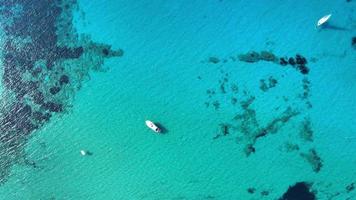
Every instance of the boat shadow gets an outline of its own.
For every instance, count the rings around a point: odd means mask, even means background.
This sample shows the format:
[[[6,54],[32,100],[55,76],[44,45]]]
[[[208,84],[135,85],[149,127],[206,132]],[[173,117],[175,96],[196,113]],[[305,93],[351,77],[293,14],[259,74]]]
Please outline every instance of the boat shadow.
[[[338,30],[341,31],[350,31],[349,29],[342,27],[330,24],[331,23],[325,23],[322,27],[322,29]]]
[[[161,129],[161,134],[165,134],[169,132],[167,128],[162,125],[163,124],[156,122],[158,123],[155,123],[157,126],[158,127]]]

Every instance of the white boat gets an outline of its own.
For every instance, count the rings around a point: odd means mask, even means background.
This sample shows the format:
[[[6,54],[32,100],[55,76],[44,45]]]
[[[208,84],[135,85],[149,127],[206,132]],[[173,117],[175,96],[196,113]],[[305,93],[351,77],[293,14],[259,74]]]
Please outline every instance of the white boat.
[[[332,15],[330,14],[324,16],[318,20],[317,25],[318,27],[324,24],[329,20]]]
[[[157,133],[160,133],[161,131],[161,129],[151,121],[147,120],[145,122],[148,127],[152,130]]]
[[[84,150],[80,150],[80,153],[82,156],[86,156],[87,154],[88,153]]]

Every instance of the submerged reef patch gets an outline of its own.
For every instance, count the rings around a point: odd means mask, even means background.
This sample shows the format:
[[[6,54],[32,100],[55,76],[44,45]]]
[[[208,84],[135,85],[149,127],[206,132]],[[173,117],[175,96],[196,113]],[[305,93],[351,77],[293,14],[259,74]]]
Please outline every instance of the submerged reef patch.
[[[268,140],[274,134],[284,134],[280,137],[296,138],[298,140],[288,141],[280,144],[280,148],[276,149],[300,158],[305,160],[315,173],[319,172],[323,165],[322,160],[314,148],[306,152],[303,150],[312,148],[314,140],[314,135],[313,124],[308,112],[312,108],[312,104],[310,100],[311,92],[311,83],[308,77],[309,68],[307,67],[308,61],[304,56],[297,54],[293,57],[280,57],[275,55],[270,51],[250,51],[250,52],[234,56],[230,56],[228,60],[233,62],[240,61],[251,64],[265,61],[280,65],[279,70],[273,70],[275,74],[268,73],[267,78],[257,78],[256,85],[260,87],[257,91],[254,85],[248,82],[253,82],[255,77],[251,76],[252,79],[239,81],[239,67],[226,67],[231,71],[225,71],[225,65],[237,66],[235,63],[219,63],[220,71],[221,75],[215,87],[211,87],[206,91],[207,99],[204,103],[208,109],[210,108],[231,114],[231,118],[226,119],[218,122],[215,133],[212,137],[213,140],[223,140],[230,141],[234,138],[235,143],[240,146],[241,151],[248,157],[259,152],[263,152],[264,148],[256,145],[257,141],[262,140]],[[287,78],[283,71],[290,68],[294,68],[300,73],[290,74],[293,78],[286,81],[282,80]],[[299,89],[294,89],[290,91],[284,90],[285,86],[290,87],[290,81],[295,81],[294,85],[300,86]],[[266,77],[266,70],[262,73],[255,73]],[[217,64],[214,62],[201,62],[207,64]],[[247,70],[246,74],[251,69],[243,68],[240,70]],[[266,107],[265,102],[272,102]],[[251,68],[252,72],[257,69]],[[224,60],[226,59],[220,58],[217,60]]]
[[[275,63],[279,63],[281,66],[285,66],[290,65],[294,68],[298,70],[301,74],[305,75],[309,73],[309,68],[305,65],[308,63],[306,58],[298,54],[293,58],[294,57],[287,58],[289,57],[280,57],[278,60],[278,57],[271,52],[267,51],[261,51],[261,53],[259,53],[255,51],[251,51],[249,52],[244,54],[240,54],[238,55],[238,59],[243,62],[252,63],[262,61],[266,61]]]
[[[219,63],[220,61],[220,59],[216,57],[212,56],[213,57],[209,57],[208,62],[215,64]]]
[[[306,118],[302,123],[301,129],[300,132],[300,136],[303,140],[311,142],[313,141],[313,132],[310,119]]]
[[[254,51],[250,51],[252,52],[249,52],[245,54],[240,54],[238,57],[239,60],[244,62],[248,62],[251,63],[260,61],[261,57],[260,59],[260,54]]]
[[[264,92],[268,91],[269,89],[274,88],[277,84],[278,83],[277,79],[273,78],[275,77],[270,76],[268,79],[268,83],[265,79],[261,79],[260,82],[260,89]]]
[[[0,22],[3,33],[1,60],[3,64],[2,84],[4,88],[1,99],[3,103],[0,108],[0,161],[2,165],[0,169],[0,185],[6,181],[13,165],[21,161],[24,156],[24,147],[28,139],[35,130],[41,127],[57,113],[62,113],[70,107],[76,91],[89,74],[90,70],[100,71],[105,58],[123,56],[123,50],[112,50],[110,45],[94,43],[87,36],[80,40],[72,25],[72,10],[76,5],[76,0],[45,0],[41,1],[33,0],[14,0],[10,1],[0,0]]]
[[[311,165],[314,172],[319,172],[321,169],[323,165],[322,162],[322,160],[317,153],[315,149],[310,149],[308,153],[302,153],[299,155],[303,158]]]

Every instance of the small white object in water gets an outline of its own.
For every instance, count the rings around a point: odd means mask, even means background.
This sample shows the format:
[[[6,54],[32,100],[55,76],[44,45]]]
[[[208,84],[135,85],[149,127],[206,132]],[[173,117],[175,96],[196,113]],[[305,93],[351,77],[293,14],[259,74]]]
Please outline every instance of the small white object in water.
[[[332,15],[330,14],[324,16],[318,20],[317,25],[318,27],[324,24],[329,20]]]
[[[82,156],[86,156],[87,154],[88,153],[84,150],[80,150],[80,153]]]
[[[161,129],[155,124],[151,121],[150,120],[146,120],[145,122],[147,127],[148,127],[152,130],[157,133],[161,133]]]

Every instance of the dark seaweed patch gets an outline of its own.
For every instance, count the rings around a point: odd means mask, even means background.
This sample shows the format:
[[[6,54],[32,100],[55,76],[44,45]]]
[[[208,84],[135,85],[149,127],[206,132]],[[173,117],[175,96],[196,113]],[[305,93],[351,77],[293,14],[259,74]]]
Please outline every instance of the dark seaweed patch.
[[[239,89],[237,84],[231,84],[231,91],[234,93],[238,93]]]
[[[264,79],[261,79],[260,82],[260,89],[264,92],[265,92],[269,89]]]
[[[252,51],[245,54],[240,54],[238,57],[240,61],[251,63],[257,62],[261,60],[277,63],[277,62],[282,66],[287,66],[288,64],[300,71],[301,74],[305,75],[309,73],[309,68],[305,65],[308,63],[307,59],[299,54],[296,54],[295,58],[289,57],[291,58],[285,57],[279,57],[279,60],[273,53],[265,51],[262,51],[260,54],[254,51]]]
[[[296,63],[293,57],[291,57],[288,59],[288,63],[293,66],[296,64]]]
[[[355,183],[352,183],[346,186],[346,190],[348,193],[354,190],[355,188]]]
[[[59,91],[60,93],[61,88],[56,86],[52,87],[51,86],[50,90],[49,90],[52,95],[54,95],[58,93]]]
[[[63,111],[63,105],[58,103],[51,102],[47,102],[43,104],[42,103],[42,108],[51,112],[59,112]]]
[[[284,144],[286,152],[298,151],[300,149],[299,146],[299,145],[288,142]]]
[[[285,66],[289,63],[288,62],[284,57],[281,57],[279,63],[281,64],[279,65]]]
[[[257,190],[255,188],[251,187],[252,188],[248,188],[247,191],[248,193],[252,194]]]
[[[39,111],[34,111],[32,115],[33,119],[41,123],[49,120],[51,116],[49,113],[47,113],[43,114],[43,113]]]
[[[1,107],[0,132],[0,144],[5,154],[0,154],[5,160],[0,170],[0,184],[5,182],[10,172],[11,166],[16,163],[17,157],[23,156],[23,148],[29,134],[40,127],[53,116],[50,112],[57,113],[64,111],[71,98],[58,92],[67,89],[71,91],[80,87],[80,83],[87,74],[90,69],[99,69],[103,62],[104,57],[123,56],[123,50],[112,51],[110,45],[94,43],[88,39],[79,40],[72,26],[72,9],[77,1],[67,0],[57,1],[47,0],[43,1],[29,0],[18,0],[8,1],[0,0],[1,25],[4,33],[2,47],[3,53],[2,60],[4,72],[2,78],[6,103]],[[71,67],[65,67],[61,64],[65,61],[70,61]],[[81,57],[85,53],[89,54],[92,59]],[[70,37],[70,43],[64,40],[63,36]],[[68,77],[79,77],[70,82]],[[11,159],[5,158],[9,151]],[[65,87],[57,87],[61,86],[68,85]]]
[[[294,185],[289,187],[288,189],[279,200],[316,200],[316,198],[315,193],[311,192],[310,189],[310,184],[309,184],[305,182],[299,182]]]
[[[208,62],[215,64],[219,63],[220,61],[220,59],[216,57],[212,57],[214,56],[210,57],[209,56]]]
[[[250,144],[246,145],[246,146],[244,150],[245,153],[248,157],[251,153],[255,153],[256,151],[255,147],[251,144]]]
[[[300,129],[300,134],[299,134],[302,139],[306,141],[310,141],[309,142],[313,141],[313,132],[311,124],[310,119],[306,118],[302,123],[301,130]]]
[[[261,196],[268,196],[269,195],[269,191],[265,190],[263,191],[261,191]]]
[[[33,92],[32,99],[33,97],[33,102],[36,104],[43,104],[44,102],[45,97],[44,96],[42,92],[38,91],[34,93]]]
[[[250,51],[252,52],[249,52],[245,54],[240,54],[238,57],[239,60],[241,61],[250,63],[257,62],[260,60],[260,54],[254,51]]]
[[[352,47],[356,48],[356,37],[352,37],[351,42]]]
[[[268,79],[268,84],[265,79],[261,79],[260,82],[260,89],[264,92],[268,91],[269,89],[274,88],[277,84],[278,83],[277,79],[273,78],[275,77],[270,76]]]
[[[321,158],[320,158],[315,149],[310,149],[308,153],[301,153],[300,156],[306,160],[311,166],[314,172],[318,173],[321,169],[323,165],[322,162]]]
[[[266,51],[261,51],[260,55],[260,59],[263,60],[267,61],[274,62],[278,59],[272,52]]]
[[[103,56],[108,56],[109,54],[109,50],[105,48],[102,50],[102,53],[105,55]]]
[[[212,101],[212,104],[216,111],[217,110],[220,108],[220,103],[218,101],[214,101],[213,103]]]

